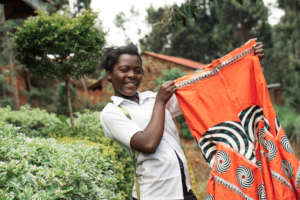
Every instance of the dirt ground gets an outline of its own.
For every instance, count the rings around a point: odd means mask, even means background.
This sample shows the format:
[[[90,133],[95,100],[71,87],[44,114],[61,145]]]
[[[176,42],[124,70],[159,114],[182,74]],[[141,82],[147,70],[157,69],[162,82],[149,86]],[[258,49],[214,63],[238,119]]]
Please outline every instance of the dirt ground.
[[[206,191],[206,187],[208,180],[210,169],[208,165],[204,159],[199,148],[196,143],[195,140],[183,139],[182,137],[181,142],[188,161],[189,166],[192,166],[192,173],[190,169],[190,171],[192,186],[194,192],[198,199],[198,200],[202,200],[205,199]],[[298,159],[300,159],[300,145],[293,145],[293,148],[295,152]]]

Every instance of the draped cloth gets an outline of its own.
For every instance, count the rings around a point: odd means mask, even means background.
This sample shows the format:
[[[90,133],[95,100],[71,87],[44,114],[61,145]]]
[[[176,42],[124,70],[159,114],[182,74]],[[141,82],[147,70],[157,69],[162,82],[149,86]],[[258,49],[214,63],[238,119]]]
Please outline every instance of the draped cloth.
[[[215,60],[199,71],[185,76],[175,80],[177,87],[176,95],[186,121],[193,136],[196,140],[203,156],[211,168],[210,176],[207,187],[207,200],[216,199],[234,199],[261,200],[265,199],[276,200],[285,200],[300,199],[300,164],[296,157],[287,137],[277,118],[272,105],[266,83],[258,57],[253,52],[253,47],[256,41],[252,40],[223,57]]]

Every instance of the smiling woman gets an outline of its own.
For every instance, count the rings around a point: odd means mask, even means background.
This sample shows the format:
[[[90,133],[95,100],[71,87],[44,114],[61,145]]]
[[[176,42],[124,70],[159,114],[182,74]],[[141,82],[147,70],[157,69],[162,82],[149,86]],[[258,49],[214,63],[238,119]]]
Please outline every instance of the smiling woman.
[[[143,77],[142,61],[141,60],[139,56],[127,54],[123,54],[119,56],[119,60],[115,65],[115,66],[112,71],[109,72],[107,76],[108,80],[114,85],[115,95],[118,96],[126,98],[135,101],[139,100],[138,99],[138,95],[137,97],[136,92],[140,84]]]
[[[101,113],[100,118],[101,124],[105,135],[113,139],[121,144],[130,151],[133,152],[136,170],[136,183],[133,190],[133,197],[139,199],[147,200],[158,199],[176,199],[195,200],[196,198],[191,190],[190,178],[188,172],[186,159],[180,144],[179,135],[172,117],[178,116],[181,112],[175,96],[173,94],[176,89],[174,81],[169,81],[163,84],[157,93],[149,91],[139,93],[138,89],[144,75],[142,67],[142,61],[136,46],[132,44],[124,47],[114,48],[107,48],[101,63],[101,67],[106,70],[108,80],[112,83],[115,95],[111,97],[112,102],[107,104]]]

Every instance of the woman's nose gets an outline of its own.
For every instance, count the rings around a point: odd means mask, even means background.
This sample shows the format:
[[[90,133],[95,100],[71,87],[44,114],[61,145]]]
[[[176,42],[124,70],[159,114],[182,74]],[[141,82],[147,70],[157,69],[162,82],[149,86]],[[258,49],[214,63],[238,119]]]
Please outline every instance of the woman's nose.
[[[127,77],[134,77],[135,75],[134,71],[132,70],[130,70],[127,75],[129,76]]]

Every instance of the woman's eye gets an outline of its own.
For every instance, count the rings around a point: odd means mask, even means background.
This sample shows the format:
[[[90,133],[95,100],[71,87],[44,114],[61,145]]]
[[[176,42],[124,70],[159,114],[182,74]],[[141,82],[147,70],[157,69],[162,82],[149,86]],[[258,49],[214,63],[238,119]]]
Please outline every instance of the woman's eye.
[[[121,72],[127,72],[128,70],[128,68],[127,67],[123,67],[119,69]]]
[[[139,67],[135,69],[135,73],[141,74],[143,72],[142,68]]]

